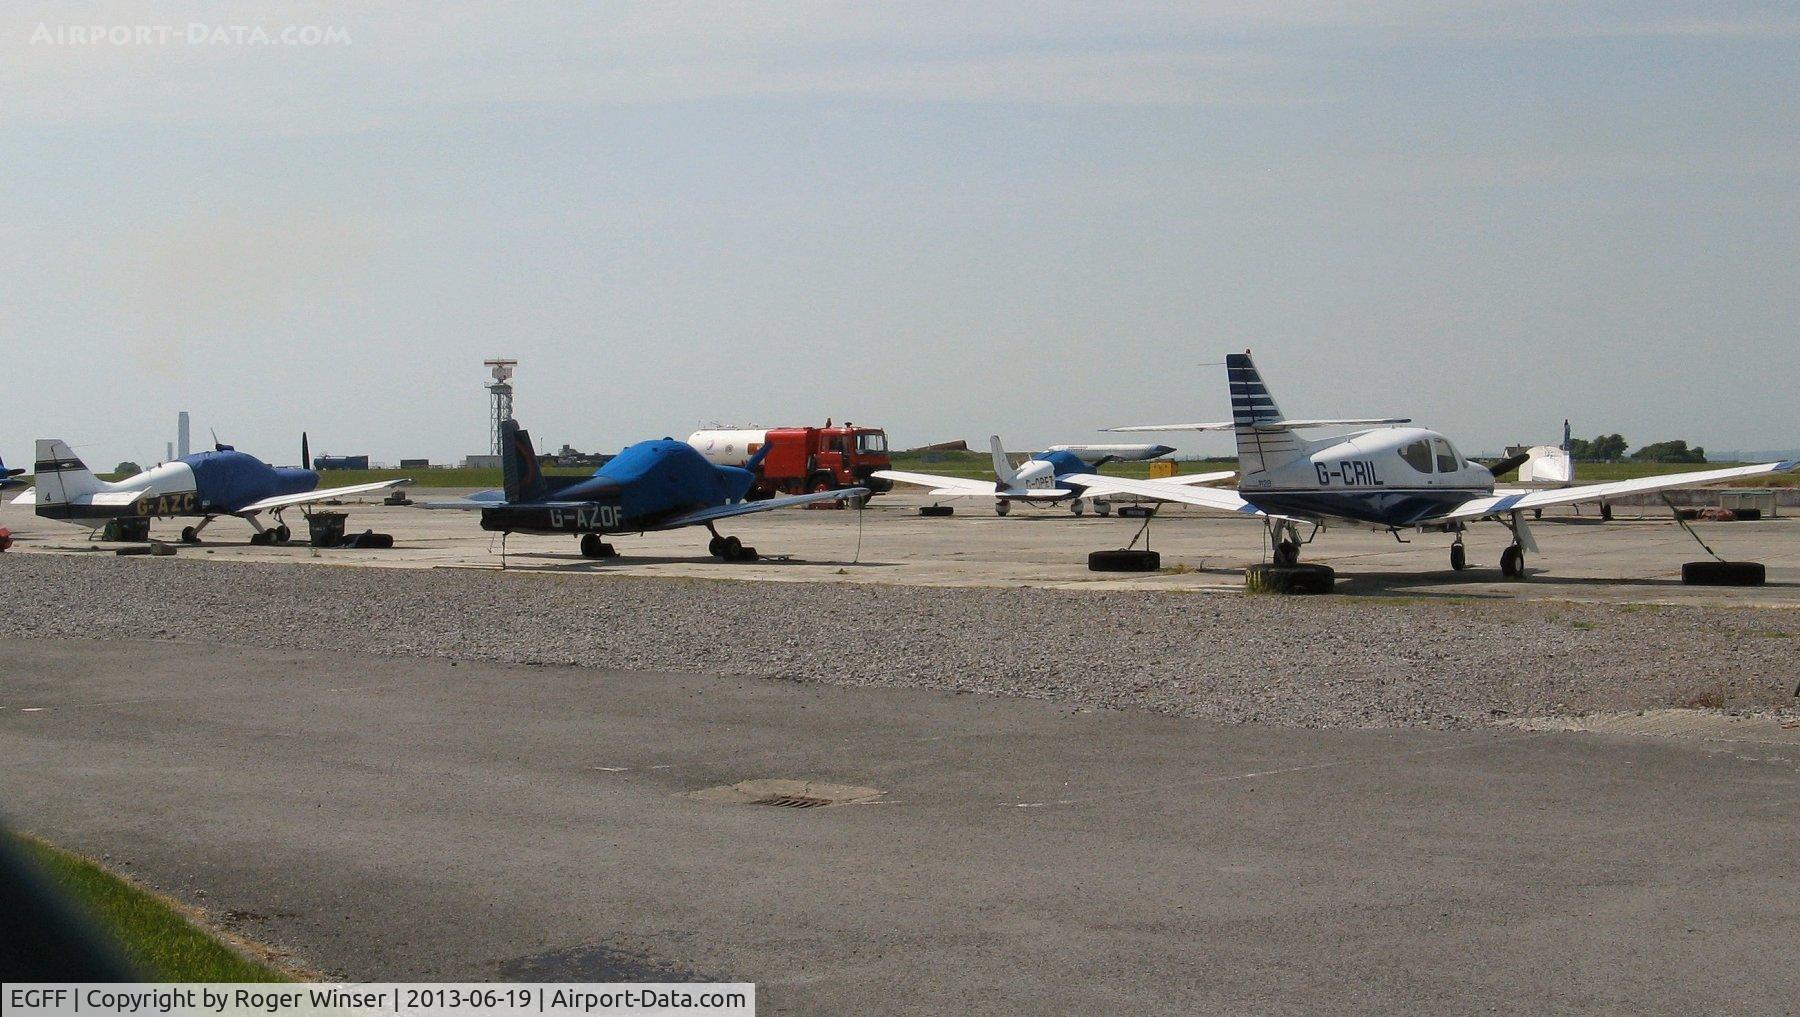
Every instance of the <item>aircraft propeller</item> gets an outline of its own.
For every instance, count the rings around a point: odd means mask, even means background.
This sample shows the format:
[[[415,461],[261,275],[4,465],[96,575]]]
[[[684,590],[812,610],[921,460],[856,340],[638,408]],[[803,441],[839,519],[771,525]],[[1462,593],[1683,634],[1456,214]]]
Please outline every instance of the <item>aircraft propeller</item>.
[[[1516,470],[1524,464],[1530,457],[1529,452],[1521,452],[1492,464],[1484,464],[1496,480]]]
[[[303,431],[302,435],[301,452],[301,459],[300,466],[304,469],[312,469],[307,432]]]

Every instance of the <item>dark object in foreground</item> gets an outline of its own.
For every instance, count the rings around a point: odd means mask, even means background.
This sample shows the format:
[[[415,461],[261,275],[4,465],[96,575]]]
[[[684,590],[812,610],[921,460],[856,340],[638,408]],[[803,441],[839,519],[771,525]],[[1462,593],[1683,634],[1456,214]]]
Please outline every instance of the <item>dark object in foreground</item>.
[[[918,515],[926,517],[948,517],[954,515],[954,506],[932,504],[919,507]]]
[[[1766,580],[1766,567],[1760,562],[1725,561],[1703,560],[1684,563],[1682,567],[1682,582],[1688,585],[1719,586],[1762,586]]]
[[[0,979],[7,981],[51,982],[70,981],[126,982],[139,980],[104,936],[79,914],[32,860],[24,854],[10,832],[0,829]]]
[[[1088,559],[1088,566],[1091,571],[1114,572],[1153,572],[1161,568],[1160,553],[1152,550],[1117,549],[1091,552]]]
[[[1245,572],[1246,590],[1256,593],[1305,594],[1324,594],[1333,592],[1336,572],[1329,566],[1305,563],[1292,565],[1259,564],[1250,566]]]

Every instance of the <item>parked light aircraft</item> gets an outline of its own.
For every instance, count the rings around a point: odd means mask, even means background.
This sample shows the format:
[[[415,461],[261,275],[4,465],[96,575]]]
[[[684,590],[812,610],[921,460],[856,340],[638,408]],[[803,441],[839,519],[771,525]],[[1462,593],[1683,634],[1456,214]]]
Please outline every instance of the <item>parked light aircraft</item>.
[[[1225,358],[1234,420],[1214,423],[1146,425],[1108,429],[1114,431],[1230,430],[1235,434],[1241,474],[1237,490],[1170,487],[1105,477],[1106,488],[1264,519],[1277,565],[1296,565],[1301,549],[1329,522],[1368,525],[1398,533],[1404,529],[1454,534],[1449,560],[1457,571],[1467,567],[1462,535],[1468,522],[1497,520],[1514,538],[1500,559],[1503,576],[1523,578],[1525,553],[1539,550],[1522,513],[1549,506],[1599,501],[1634,493],[1698,486],[1800,468],[1800,460],[1690,472],[1599,484],[1534,491],[1495,489],[1495,477],[1519,466],[1529,452],[1490,467],[1466,460],[1442,434],[1422,428],[1393,426],[1410,422],[1405,418],[1357,419],[1289,419],[1282,415],[1247,352]],[[1319,440],[1304,439],[1297,430],[1334,425],[1376,425],[1368,429]],[[1312,527],[1303,541],[1300,524]],[[1067,481],[1080,486],[1084,478],[1070,477]]]
[[[212,519],[229,515],[244,519],[253,529],[252,543],[282,543],[292,535],[281,514],[287,509],[354,494],[371,492],[410,484],[409,478],[318,490],[319,473],[305,467],[275,467],[228,445],[178,458],[117,482],[105,482],[92,473],[65,442],[53,438],[36,441],[35,487],[13,504],[35,504],[37,515],[92,528],[121,518],[201,517],[198,523],[184,528],[180,539],[193,544]],[[266,528],[258,518],[264,511],[272,514],[276,526]],[[302,435],[302,458],[307,458],[307,441]]]
[[[1116,458],[1117,454],[1101,454],[1090,459],[1068,448],[1036,453],[1016,468],[1012,467],[998,436],[990,436],[995,481],[888,470],[875,471],[873,477],[929,488],[932,495],[942,497],[977,497],[994,499],[996,515],[1006,516],[1014,499],[1031,504],[1052,504],[1068,498],[1072,513],[1082,515],[1085,502],[1092,501],[1098,515],[1110,512],[1106,486],[1113,478],[1097,475],[1096,467]],[[1154,479],[1144,482],[1158,488],[1199,484],[1231,478],[1233,471]],[[1135,452],[1155,448],[1174,451],[1166,446],[1110,446]],[[1077,477],[1086,478],[1079,486],[1071,487]]]
[[[15,479],[26,471],[21,468],[7,469],[0,460],[0,492],[25,486],[25,482]]]
[[[510,419],[502,423],[503,492],[485,492],[464,500],[426,503],[428,508],[481,509],[481,526],[488,531],[579,535],[581,554],[591,558],[614,557],[617,552],[602,536],[609,533],[638,533],[704,525],[712,535],[708,552],[724,560],[755,560],[756,552],[735,536],[721,536],[714,525],[722,519],[780,508],[867,497],[869,489],[861,487],[752,501],[743,500],[754,482],[754,471],[772,446],[767,444],[742,467],[712,465],[688,443],[667,438],[632,444],[588,477],[555,489],[544,475],[527,432]]]

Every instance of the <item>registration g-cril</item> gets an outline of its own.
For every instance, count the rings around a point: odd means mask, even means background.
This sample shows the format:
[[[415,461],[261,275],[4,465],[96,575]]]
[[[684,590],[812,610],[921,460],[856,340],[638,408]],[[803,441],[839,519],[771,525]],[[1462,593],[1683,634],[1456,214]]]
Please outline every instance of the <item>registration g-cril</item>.
[[[1567,438],[1562,446],[1537,446],[1489,466],[1466,459],[1442,433],[1407,425],[1408,418],[1291,419],[1282,415],[1247,351],[1225,357],[1233,420],[1212,423],[1143,425],[1110,429],[1116,431],[1230,430],[1235,436],[1240,466],[1238,490],[1160,487],[1147,481],[1071,476],[1062,479],[1070,485],[1119,491],[1264,519],[1277,565],[1296,565],[1301,549],[1300,523],[1312,526],[1307,540],[1327,523],[1344,522],[1393,530],[1411,529],[1452,534],[1450,561],[1455,570],[1467,567],[1463,536],[1466,523],[1491,519],[1505,526],[1514,538],[1499,560],[1504,576],[1523,578],[1525,553],[1539,550],[1522,513],[1548,506],[1594,502],[1633,493],[1699,486],[1796,469],[1800,460],[1681,473],[1609,483],[1535,490],[1495,488],[1497,478],[1541,462],[1546,468],[1533,479],[1569,480]],[[1360,425],[1367,428],[1319,440],[1302,438],[1300,429]]]

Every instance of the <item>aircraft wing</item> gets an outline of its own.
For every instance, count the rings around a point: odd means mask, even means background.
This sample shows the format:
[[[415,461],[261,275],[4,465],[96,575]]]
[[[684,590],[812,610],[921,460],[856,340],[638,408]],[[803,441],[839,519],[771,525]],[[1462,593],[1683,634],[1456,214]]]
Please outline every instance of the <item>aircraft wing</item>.
[[[1252,426],[1257,430],[1284,430],[1298,428],[1341,426],[1377,426],[1410,423],[1411,418],[1320,418],[1316,419],[1281,419],[1257,422]],[[1181,424],[1141,425],[1107,428],[1101,430],[1109,432],[1196,431],[1230,431],[1238,428],[1234,421],[1217,422]]]
[[[1433,516],[1432,521],[1447,521],[1482,518],[1507,512],[1601,500],[1628,494],[1701,486],[1721,481],[1791,471],[1800,467],[1800,459],[1782,462],[1680,473],[1615,482],[1527,492],[1504,492],[1469,500],[1441,516]]]
[[[15,505],[36,505],[36,487],[33,486],[22,493],[9,504]]]
[[[231,514],[241,516],[248,516],[275,509],[323,501],[349,495],[361,494],[403,486],[413,483],[410,479],[402,478],[393,480],[317,490],[301,494],[271,497],[242,507]]]
[[[1151,499],[1187,504],[1228,513],[1260,516],[1265,513],[1245,501],[1236,491],[1172,484],[1150,480],[1136,480],[1095,475],[1077,475],[1064,478],[1067,482],[1083,487],[1091,494],[1129,494]]]
[[[1177,486],[1189,486],[1229,479],[1236,475],[1235,471],[1221,471],[1192,475],[1180,475],[1164,478],[1155,478],[1147,482]]]
[[[981,496],[992,497],[996,495],[996,488],[993,481],[970,478],[944,476],[914,473],[904,471],[880,470],[871,475],[876,478],[930,488],[933,495],[948,496]]]
[[[505,492],[499,488],[475,493],[463,498],[419,502],[419,507],[426,509],[446,510],[473,510],[494,507],[505,504]]]
[[[701,510],[675,517],[648,529],[653,530],[663,530],[705,523],[720,519],[783,508],[830,501],[839,501],[869,495],[868,489],[857,487],[756,501],[748,501]]]

